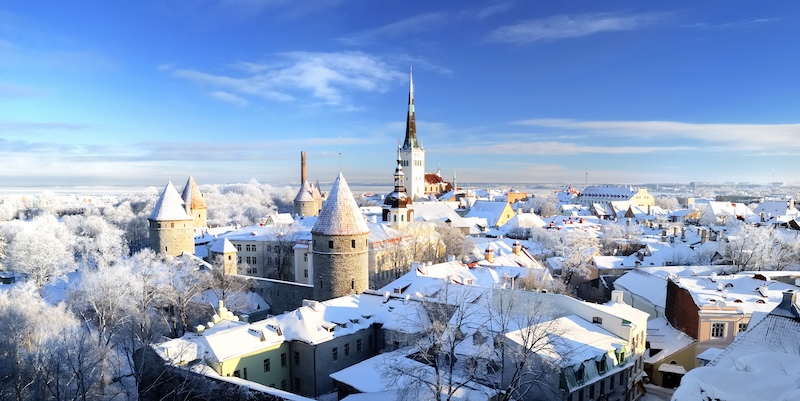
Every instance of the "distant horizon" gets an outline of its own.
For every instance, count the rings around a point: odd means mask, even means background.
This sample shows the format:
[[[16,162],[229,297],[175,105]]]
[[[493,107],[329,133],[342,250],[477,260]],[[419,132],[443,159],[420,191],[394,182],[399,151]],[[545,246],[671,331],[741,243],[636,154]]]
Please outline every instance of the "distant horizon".
[[[0,196],[23,195],[31,195],[49,193],[57,195],[113,195],[118,196],[133,193],[143,193],[147,191],[153,191],[155,195],[160,194],[167,182],[157,185],[122,185],[118,186],[104,185],[49,186],[45,185],[17,186],[0,186]],[[547,183],[499,182],[495,183],[477,182],[460,184],[460,188],[476,190],[488,189],[523,190],[537,190],[548,191],[566,188],[570,185],[581,191],[586,185],[582,184],[556,183]],[[370,192],[377,194],[391,192],[393,184],[389,182],[383,183],[374,182],[370,183],[353,182],[347,183],[355,193]],[[588,186],[627,186],[653,188],[663,186],[662,190],[667,190],[671,186],[689,187],[692,183],[655,183],[633,184],[589,183]],[[723,182],[700,182],[700,190],[704,186],[715,187],[744,186],[748,188],[754,187],[763,189],[774,187],[773,183],[759,183],[741,182],[737,183]],[[260,184],[268,185],[277,189],[286,187],[299,189],[299,182],[264,182],[256,180]],[[245,184],[249,181],[222,183],[207,183],[195,180],[201,188],[205,185],[214,186]],[[791,194],[791,190],[800,190],[800,183],[786,184],[776,188],[786,189],[785,194]],[[318,181],[325,191],[334,182]],[[180,190],[185,184],[184,180],[179,182],[173,181],[174,185]]]

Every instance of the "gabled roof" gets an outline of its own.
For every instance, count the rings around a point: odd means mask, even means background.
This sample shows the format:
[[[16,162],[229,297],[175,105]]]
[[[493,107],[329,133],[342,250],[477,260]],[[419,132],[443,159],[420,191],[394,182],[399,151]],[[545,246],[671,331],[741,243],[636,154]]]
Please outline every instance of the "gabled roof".
[[[351,192],[343,175],[339,173],[324,204],[312,229],[312,234],[329,235],[346,235],[365,234],[369,233],[369,229],[363,216]]]
[[[192,210],[207,209],[207,204],[206,206],[205,200],[201,193],[192,176],[191,175],[188,179],[181,196],[183,200],[186,205],[190,205]]]
[[[162,193],[149,217],[149,220],[156,221],[174,221],[193,220],[193,218],[187,214],[184,208],[182,199],[173,184],[169,182]]]

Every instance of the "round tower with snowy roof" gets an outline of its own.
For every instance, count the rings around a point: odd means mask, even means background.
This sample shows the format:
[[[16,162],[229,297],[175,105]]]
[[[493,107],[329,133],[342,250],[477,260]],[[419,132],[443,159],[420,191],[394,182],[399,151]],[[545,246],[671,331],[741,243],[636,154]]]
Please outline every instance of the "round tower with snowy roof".
[[[307,181],[303,181],[300,189],[294,199],[294,211],[297,216],[318,216],[318,202],[314,199],[314,192],[311,184]]]
[[[182,199],[173,184],[169,182],[162,193],[149,217],[149,235],[150,247],[157,253],[173,256],[177,256],[184,253],[194,254],[194,218],[187,213]]]
[[[204,196],[200,191],[195,181],[192,176],[190,176],[183,190],[181,198],[184,202],[186,213],[194,218],[194,227],[207,227],[207,207]]]
[[[311,231],[312,239],[314,286],[314,297],[320,301],[347,295],[361,293],[369,287],[368,258],[368,244],[369,228],[341,172],[335,181]]]
[[[302,217],[309,216],[317,216],[319,212],[321,204],[315,197],[314,185],[307,180],[306,165],[306,152],[301,150],[301,173],[300,178],[301,186],[294,200],[294,210],[295,214]]]

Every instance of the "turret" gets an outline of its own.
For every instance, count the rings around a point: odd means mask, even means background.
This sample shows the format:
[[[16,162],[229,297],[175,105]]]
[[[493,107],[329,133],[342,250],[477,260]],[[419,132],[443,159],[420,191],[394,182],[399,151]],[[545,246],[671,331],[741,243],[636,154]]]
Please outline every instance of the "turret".
[[[181,197],[171,182],[169,182],[162,193],[148,219],[149,223],[149,233],[150,247],[157,253],[173,256],[177,256],[183,253],[194,254],[194,220],[192,216],[188,215]]]
[[[210,252],[210,260],[212,263],[217,261],[218,256],[222,266],[215,266],[215,268],[223,268],[225,275],[230,275],[237,274],[237,249],[226,237],[221,239],[217,239],[213,244],[209,250]]]
[[[194,227],[207,227],[207,205],[204,196],[200,191],[192,176],[190,176],[183,190],[181,197],[184,203],[186,213],[194,219]]]
[[[368,288],[368,242],[369,228],[341,172],[335,181],[327,198],[311,231],[312,236],[313,270],[315,277],[314,284],[314,298],[321,301],[350,294],[359,294]]]

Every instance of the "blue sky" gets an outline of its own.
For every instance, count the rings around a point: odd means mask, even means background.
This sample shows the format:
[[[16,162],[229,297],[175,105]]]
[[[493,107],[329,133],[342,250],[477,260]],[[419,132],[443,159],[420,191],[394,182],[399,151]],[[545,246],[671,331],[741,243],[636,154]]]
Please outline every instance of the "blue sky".
[[[440,165],[446,179],[457,173],[459,182],[519,182],[584,183],[587,171],[589,183],[640,183],[706,181],[797,182],[800,136],[800,2],[698,1],[651,2],[633,1],[460,1],[456,2],[357,0],[209,0],[201,1],[64,2],[20,1],[0,3],[0,178],[7,185],[161,185],[169,179],[182,184],[191,173],[200,184],[239,182],[296,183],[299,178],[299,152],[308,151],[310,178],[324,182],[333,180],[340,167],[349,182],[391,182],[396,145],[404,133],[409,68],[413,65],[418,132],[426,152],[428,172]]]

